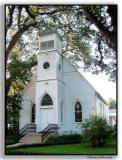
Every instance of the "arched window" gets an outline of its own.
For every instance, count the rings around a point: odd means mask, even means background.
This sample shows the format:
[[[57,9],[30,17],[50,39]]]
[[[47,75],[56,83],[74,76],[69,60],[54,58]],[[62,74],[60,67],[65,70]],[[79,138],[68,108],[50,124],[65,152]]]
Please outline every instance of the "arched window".
[[[60,106],[60,120],[62,124],[63,122],[63,101],[61,101]]]
[[[32,107],[32,116],[31,123],[35,123],[35,104],[33,104]]]
[[[78,102],[76,102],[75,107],[75,122],[82,122],[82,108],[80,103]]]
[[[53,105],[53,102],[51,97],[47,94],[45,94],[41,102],[41,106]]]

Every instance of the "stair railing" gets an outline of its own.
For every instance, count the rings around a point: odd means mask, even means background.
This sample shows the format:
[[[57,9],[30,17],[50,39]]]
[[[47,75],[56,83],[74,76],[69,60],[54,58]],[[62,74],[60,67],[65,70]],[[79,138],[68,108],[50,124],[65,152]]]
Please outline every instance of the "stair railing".
[[[57,124],[50,124],[41,132],[42,136],[42,143],[45,141],[48,136],[52,133],[57,133],[57,132],[59,128]]]
[[[19,130],[20,135],[24,135],[30,132],[36,132],[36,124],[27,124]]]

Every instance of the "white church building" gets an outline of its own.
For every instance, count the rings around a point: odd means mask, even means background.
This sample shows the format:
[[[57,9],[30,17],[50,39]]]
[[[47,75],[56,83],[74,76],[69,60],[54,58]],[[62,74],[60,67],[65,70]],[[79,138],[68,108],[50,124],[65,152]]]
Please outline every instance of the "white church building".
[[[41,132],[52,127],[52,126],[57,125],[59,134],[78,133],[82,133],[82,128],[81,126],[83,121],[88,118],[93,113],[97,113],[107,118],[108,118],[108,108],[105,101],[102,97],[83,76],[66,58],[62,56],[61,49],[61,38],[56,31],[49,31],[45,32],[41,32],[39,39],[39,54],[37,55],[38,63],[36,74],[33,75],[31,80],[29,84],[25,88],[23,92],[23,97],[22,108],[20,112],[19,129],[23,131],[31,126],[35,125],[35,132]]]

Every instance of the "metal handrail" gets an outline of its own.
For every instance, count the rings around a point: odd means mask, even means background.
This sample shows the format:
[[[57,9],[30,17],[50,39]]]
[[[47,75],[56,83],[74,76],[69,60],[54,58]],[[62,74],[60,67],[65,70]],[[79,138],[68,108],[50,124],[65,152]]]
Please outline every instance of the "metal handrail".
[[[44,129],[41,133],[42,135],[42,142],[44,142],[47,137],[50,133],[54,133],[58,131],[56,130],[59,129],[58,125],[56,124],[50,124],[45,128]],[[19,132],[21,134],[19,135],[24,135],[28,133],[28,131],[29,133],[31,129],[36,129],[36,124],[27,124],[22,128],[21,128]]]
[[[44,140],[46,139],[47,136],[49,135],[50,133],[56,132],[57,129],[59,129],[58,125],[57,124],[50,124],[41,132],[42,133],[42,142],[44,142]],[[53,129],[55,129],[55,131],[53,131]],[[52,130],[52,131],[51,131]]]
[[[29,133],[27,132],[30,131],[30,129],[36,129],[36,124],[27,124],[22,128],[20,129],[19,133],[22,135]]]

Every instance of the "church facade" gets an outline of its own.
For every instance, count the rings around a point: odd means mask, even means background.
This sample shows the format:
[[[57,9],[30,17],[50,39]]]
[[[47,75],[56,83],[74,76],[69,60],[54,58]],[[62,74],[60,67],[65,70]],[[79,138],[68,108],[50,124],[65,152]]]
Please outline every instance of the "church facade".
[[[23,92],[23,99],[22,108],[20,112],[19,128],[22,129],[25,125],[30,124],[36,124],[36,132],[40,132],[44,130],[49,124],[57,124],[59,128],[58,133],[62,134],[74,132],[72,133],[78,133],[82,132],[81,126],[83,121],[88,118],[93,112],[98,113],[104,117],[108,118],[108,108],[105,101],[101,96],[83,76],[72,66],[68,60],[61,55],[61,39],[57,32],[53,31],[46,32],[40,33],[39,42],[40,49],[39,53],[37,57],[38,61],[38,65],[36,74],[34,74],[29,84],[25,88]]]

